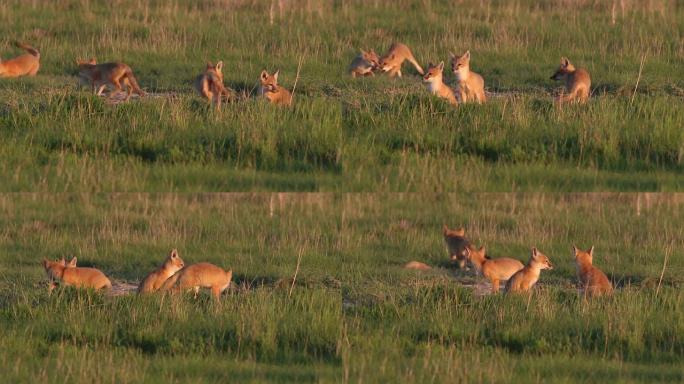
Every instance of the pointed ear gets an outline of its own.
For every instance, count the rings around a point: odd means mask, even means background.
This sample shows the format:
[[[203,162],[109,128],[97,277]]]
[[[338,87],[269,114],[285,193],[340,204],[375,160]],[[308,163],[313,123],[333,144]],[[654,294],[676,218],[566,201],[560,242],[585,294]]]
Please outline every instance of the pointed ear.
[[[575,255],[576,255],[578,251],[578,249],[574,244],[572,246],[574,256]]]
[[[533,258],[537,258],[538,254],[538,251],[536,247],[532,247],[531,252],[531,254]]]
[[[219,61],[216,65],[216,70],[220,72],[222,70],[223,66],[223,61]]]
[[[266,70],[262,70],[261,75],[260,73],[260,78],[264,80],[267,80],[268,76],[268,74]]]
[[[93,57],[89,60],[89,63],[87,64],[95,65],[96,63],[96,59],[97,58]]]
[[[77,265],[77,257],[73,257],[68,263],[67,266],[70,267],[76,267]]]
[[[593,257],[594,246],[592,245],[590,249],[586,252],[592,257]]]
[[[438,66],[439,70],[443,70],[444,66],[444,61],[441,61],[439,65]]]
[[[452,59],[456,59],[457,57],[453,52],[449,52],[450,58]]]
[[[562,57],[561,60],[561,64],[559,64],[563,67],[567,67],[568,66],[570,62],[569,61],[566,57]]]
[[[171,252],[170,257],[172,258],[176,258],[178,257],[178,253],[177,249],[173,249]]]
[[[468,50],[464,53],[463,58],[465,58],[466,60],[470,59],[470,51]]]
[[[277,82],[279,73],[279,68],[273,75],[275,81]]]
[[[486,255],[486,250],[485,246],[481,246],[479,251],[483,256]]]

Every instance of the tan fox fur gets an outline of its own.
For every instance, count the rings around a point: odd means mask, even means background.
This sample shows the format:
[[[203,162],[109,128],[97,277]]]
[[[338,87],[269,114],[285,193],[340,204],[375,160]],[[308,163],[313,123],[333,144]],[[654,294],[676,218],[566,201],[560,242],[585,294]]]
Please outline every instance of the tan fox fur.
[[[184,290],[193,289],[196,296],[200,288],[210,288],[213,295],[218,300],[221,293],[228,288],[232,279],[232,270],[225,271],[221,268],[209,263],[204,262],[187,266],[176,273],[163,284],[161,290],[166,291],[172,289],[177,291]]]
[[[259,89],[259,95],[263,96],[272,103],[278,105],[290,105],[292,101],[292,95],[287,89],[277,84],[279,72],[278,69],[273,75],[269,75],[267,71],[263,70],[261,73],[260,78],[261,85]]]
[[[527,292],[535,285],[539,278],[542,269],[554,269],[548,257],[533,247],[531,251],[531,255],[530,259],[525,267],[515,273],[508,281],[506,287],[506,293],[517,292]]]
[[[178,254],[178,250],[173,249],[160,267],[150,273],[143,279],[138,288],[138,294],[154,292],[160,289],[164,282],[178,271],[184,267],[184,263]]]
[[[580,287],[584,292],[584,294],[589,296],[608,295],[612,294],[613,290],[612,284],[604,273],[593,265],[593,246],[585,252],[573,246],[573,250],[575,255],[575,259]]]
[[[130,67],[123,63],[107,63],[97,64],[96,59],[93,58],[88,61],[77,60],[77,63],[81,80],[91,86],[93,91],[99,96],[109,84],[118,92],[122,90],[121,83],[127,86],[127,95],[125,100],[128,101],[133,91],[141,97],[146,94],[141,90],[133,73]]]
[[[460,269],[466,268],[467,264],[466,248],[472,244],[465,238],[465,231],[463,227],[452,230],[444,223],[443,230],[443,234],[450,260],[458,265]]]
[[[0,59],[0,78],[9,77],[17,77],[26,75],[29,76],[34,76],[38,72],[40,65],[40,52],[36,49],[28,45],[17,42],[15,45],[20,48],[25,50],[28,52],[12,59],[4,60]]]
[[[444,62],[440,62],[440,64],[438,65],[429,64],[428,70],[423,77],[423,81],[428,84],[428,88],[431,93],[439,97],[447,100],[450,104],[454,105],[458,104],[457,100],[452,89],[447,86],[443,81],[443,74]]]
[[[433,268],[428,265],[424,263],[416,261],[411,261],[407,263],[406,263],[403,268],[406,269],[411,269],[425,271],[430,270]]]
[[[64,258],[60,260],[53,261],[43,260],[43,265],[48,276],[51,281],[50,290],[54,289],[56,280],[67,286],[71,286],[87,288],[102,289],[111,289],[111,282],[102,272],[94,268],[73,267],[76,265],[76,258],[74,258],[67,264]]]
[[[220,109],[223,95],[227,97],[230,95],[223,84],[223,73],[222,75],[223,62],[221,60],[215,65],[208,61],[205,71],[196,78],[194,85],[197,92],[211,103],[213,101],[218,109]]]
[[[349,70],[351,74],[354,78],[358,76],[374,76],[374,72],[379,66],[379,57],[375,51],[372,49],[369,51],[360,50],[360,54],[354,58],[350,65]]]
[[[379,60],[379,68],[384,72],[388,72],[391,77],[397,76],[402,77],[401,68],[404,61],[407,60],[412,63],[420,75],[424,75],[424,71],[415,58],[408,47],[401,43],[394,43],[386,54]]]
[[[486,97],[484,89],[484,80],[482,76],[470,70],[470,53],[468,49],[462,56],[457,56],[452,53],[452,70],[456,77],[458,88],[458,92],[460,96],[460,102],[465,103],[475,101],[482,103],[486,101]]]
[[[488,259],[486,256],[486,252],[485,247],[481,247],[478,251],[470,247],[466,247],[466,255],[471,263],[477,270],[482,272],[483,276],[492,282],[492,293],[498,293],[501,281],[509,280],[515,273],[524,267],[522,263],[515,259],[505,257],[494,259]]]
[[[566,94],[559,97],[558,101],[562,103],[563,102],[578,101],[582,103],[587,101],[590,95],[591,80],[589,72],[581,68],[575,68],[574,66],[566,57],[562,57],[559,69],[551,76],[551,80],[564,80]]]

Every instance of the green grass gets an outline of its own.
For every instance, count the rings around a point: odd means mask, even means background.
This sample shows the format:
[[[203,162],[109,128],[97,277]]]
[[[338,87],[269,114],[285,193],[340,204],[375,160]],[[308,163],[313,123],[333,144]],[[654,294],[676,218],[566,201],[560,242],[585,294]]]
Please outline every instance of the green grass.
[[[684,148],[684,113],[680,107],[684,91],[680,34],[684,13],[673,1],[625,2],[624,10],[618,6],[613,24],[611,2],[506,1],[502,2],[461,1],[329,2],[284,3],[282,10],[266,1],[215,2],[211,1],[163,2],[125,1],[117,4],[66,0],[44,3],[10,2],[0,7],[0,45],[5,59],[19,52],[8,45],[13,38],[31,42],[42,50],[42,67],[38,77],[0,80],[0,154],[3,191],[213,191],[262,190],[323,191],[582,191],[609,190],[680,191]],[[383,51],[395,40],[407,43],[421,63],[448,59],[448,51],[472,50],[472,68],[485,76],[488,90],[498,93],[485,105],[467,105],[457,109],[429,96],[412,69],[405,68],[406,77],[396,81],[383,76],[352,81],[345,70],[360,46]],[[192,79],[202,70],[205,60],[225,60],[225,83],[245,95],[254,93],[259,70],[281,68],[281,83],[292,89],[300,59],[302,65],[293,109],[274,108],[250,96],[217,112],[209,110],[191,89]],[[103,61],[120,59],[131,65],[144,89],[165,95],[113,106],[77,88],[75,58],[94,56]],[[560,84],[548,80],[563,55],[592,72],[594,96],[587,105],[558,108],[551,101]],[[642,54],[646,61],[639,77]]]

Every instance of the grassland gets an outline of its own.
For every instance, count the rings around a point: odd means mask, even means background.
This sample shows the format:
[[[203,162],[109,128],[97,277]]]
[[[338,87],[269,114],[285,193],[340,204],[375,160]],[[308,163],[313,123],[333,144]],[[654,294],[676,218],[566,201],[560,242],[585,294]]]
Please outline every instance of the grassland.
[[[682,195],[582,195],[486,194],[482,195],[372,194],[246,194],[242,195],[29,194],[0,196],[0,370],[8,382],[204,382],[232,380],[249,382],[677,382],[684,380],[684,341],[682,223],[684,213]],[[136,282],[175,246],[187,263],[206,261],[234,269],[237,285],[216,304],[207,295],[171,297],[109,296],[65,289],[48,296],[40,259],[76,255],[81,265],[99,267],[119,284]],[[482,282],[468,273],[454,270],[447,262],[440,229],[443,222],[465,225],[473,242],[486,245],[493,256],[511,256],[525,261],[533,244],[550,257],[556,268],[543,274],[531,297],[482,296],[471,286]],[[619,287],[615,297],[586,302],[574,291],[574,267],[570,247],[574,243],[581,247],[596,246],[595,261]],[[436,267],[430,272],[406,271],[400,267],[409,260],[420,260]]]
[[[16,39],[30,42],[42,50],[42,68],[37,78],[0,80],[0,174],[2,191],[230,191],[245,190],[338,191],[573,191],[618,190],[661,191],[681,189],[684,153],[683,60],[682,30],[684,15],[681,4],[673,0],[631,1],[553,1],[291,1],[77,1],[27,2],[12,0],[0,4],[0,44],[3,58],[19,53],[9,43]],[[413,69],[405,68],[406,77],[396,81],[383,76],[352,81],[345,70],[360,46],[383,51],[395,40],[407,43],[421,63],[448,59],[448,51],[473,51],[472,68],[485,76],[492,102],[455,109],[429,96]],[[131,65],[143,87],[154,95],[115,107],[76,87],[74,59],[92,56],[102,61],[121,60]],[[548,79],[563,55],[592,72],[594,96],[588,105],[558,108],[550,101],[560,85]],[[192,79],[202,70],[205,60],[225,61],[225,81],[243,97],[220,112],[211,111],[191,90]],[[290,109],[274,108],[253,98],[258,74],[262,68],[280,68],[282,84],[295,90],[296,105]]]

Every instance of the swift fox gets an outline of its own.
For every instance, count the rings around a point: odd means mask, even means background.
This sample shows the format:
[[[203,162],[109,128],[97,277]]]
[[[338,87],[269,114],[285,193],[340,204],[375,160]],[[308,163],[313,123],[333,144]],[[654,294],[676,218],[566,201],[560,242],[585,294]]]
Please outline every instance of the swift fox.
[[[524,267],[522,263],[515,259],[505,257],[494,259],[489,259],[485,257],[486,252],[485,247],[481,247],[478,251],[470,247],[466,247],[466,255],[471,263],[492,283],[492,293],[498,293],[500,281],[504,280],[508,280],[518,271]]]
[[[107,63],[97,64],[96,59],[93,58],[88,61],[77,60],[79,75],[82,81],[90,85],[95,93],[100,96],[108,84],[113,86],[116,91],[122,91],[121,83],[123,82],[127,87],[127,95],[125,100],[128,101],[133,91],[141,97],[146,94],[140,88],[136,80],[130,67],[123,63]]]
[[[20,48],[26,50],[28,53],[15,57],[15,58],[4,61],[0,58],[0,78],[5,77],[17,77],[26,75],[33,76],[38,72],[40,65],[40,52],[36,49],[26,44],[17,42],[15,45]]]
[[[349,70],[351,74],[354,78],[358,76],[374,76],[374,72],[379,66],[379,57],[376,52],[372,49],[369,51],[364,51],[362,48],[359,55],[354,58],[350,65]]]
[[[440,64],[438,65],[429,64],[428,70],[423,77],[423,81],[428,84],[428,88],[431,93],[447,100],[451,105],[457,105],[458,103],[453,91],[443,81],[443,74],[444,62],[440,62]]]
[[[534,246],[531,251],[531,256],[526,266],[514,274],[508,281],[506,285],[506,293],[517,292],[525,292],[530,290],[535,285],[539,278],[542,269],[554,269],[548,257],[537,250]]]
[[[471,246],[470,242],[465,237],[465,231],[462,227],[457,229],[449,229],[446,223],[443,227],[443,234],[450,260],[453,262],[457,263],[460,269],[466,268],[467,257],[466,254],[466,248]]]
[[[416,261],[410,261],[403,266],[404,269],[411,269],[425,271],[430,270],[433,268],[428,265],[424,263]]]
[[[74,258],[67,264],[64,258],[61,259],[54,261],[43,260],[43,265],[48,276],[51,281],[50,292],[56,285],[56,281],[60,281],[65,285],[70,286],[99,289],[111,289],[111,282],[102,272],[94,268],[74,267],[70,265],[76,265],[76,258]]]
[[[153,292],[159,290],[165,281],[184,267],[184,263],[178,254],[178,250],[173,249],[160,267],[150,273],[143,279],[138,288],[138,294]]]
[[[477,101],[478,103],[482,103],[486,101],[486,97],[484,89],[484,80],[480,74],[470,71],[470,53],[468,49],[462,56],[457,56],[452,53],[452,70],[455,75],[458,86],[458,90],[460,97],[460,102],[464,103],[472,101]]]
[[[575,68],[566,57],[562,57],[559,69],[551,76],[552,80],[565,80],[565,89],[567,94],[559,96],[559,102],[578,101],[582,103],[586,101],[589,98],[590,92],[591,81],[589,72],[581,68]]]
[[[182,290],[193,289],[196,296],[200,288],[210,288],[213,295],[218,300],[221,293],[229,286],[232,279],[232,270],[225,271],[221,268],[209,263],[204,262],[186,266],[165,281],[161,288],[162,291],[166,291],[172,288],[177,291]]]
[[[404,61],[407,60],[412,63],[420,75],[424,75],[424,71],[412,54],[410,50],[406,45],[399,43],[394,43],[386,54],[379,60],[379,68],[384,72],[388,72],[391,77],[397,76],[402,77],[401,68]]]
[[[290,105],[292,101],[292,95],[287,89],[277,84],[279,72],[278,69],[272,76],[265,70],[261,71],[260,79],[261,85],[259,89],[259,95],[262,95],[272,103],[278,105]]]
[[[574,246],[573,249],[575,255],[575,259],[580,288],[584,290],[584,295],[595,296],[606,294],[612,294],[613,288],[611,283],[604,273],[593,265],[593,246],[586,252],[581,250]]]
[[[218,109],[220,109],[223,96],[229,97],[229,93],[223,84],[223,76],[222,71],[223,65],[223,61],[220,61],[215,65],[208,61],[205,71],[196,78],[194,85],[197,92],[211,103],[213,101],[216,105]]]

